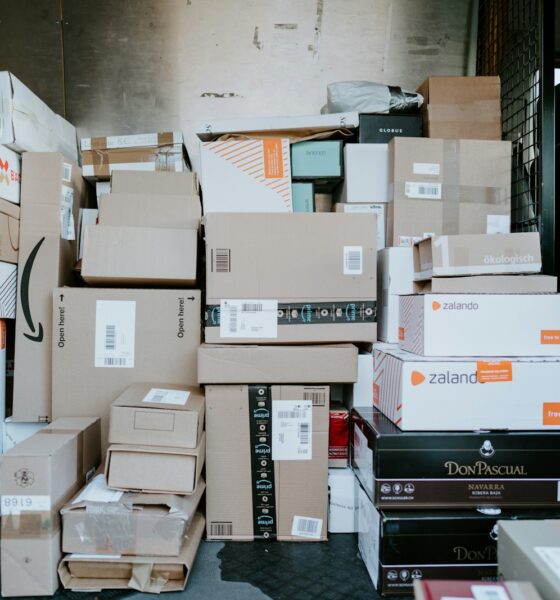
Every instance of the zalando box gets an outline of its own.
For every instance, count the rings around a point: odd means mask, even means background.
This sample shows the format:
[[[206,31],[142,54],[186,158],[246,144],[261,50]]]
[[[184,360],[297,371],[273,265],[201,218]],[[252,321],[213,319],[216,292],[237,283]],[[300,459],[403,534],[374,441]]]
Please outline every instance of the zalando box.
[[[20,204],[21,174],[21,159],[20,155],[4,146],[0,145],[0,198],[16,204]]]
[[[257,343],[370,342],[376,340],[376,266],[375,215],[334,213],[316,214],[254,214],[211,214],[206,217],[207,293],[205,323],[205,341],[209,343]]]
[[[560,357],[453,357],[440,358],[424,357],[397,349],[386,347],[375,351],[374,372],[374,405],[403,431],[446,431],[507,429],[512,430],[537,430],[560,429],[560,407],[555,383],[560,375]]]
[[[410,352],[427,356],[560,356],[560,294],[436,294],[400,296],[399,347]],[[520,317],[512,324],[514,314]]]

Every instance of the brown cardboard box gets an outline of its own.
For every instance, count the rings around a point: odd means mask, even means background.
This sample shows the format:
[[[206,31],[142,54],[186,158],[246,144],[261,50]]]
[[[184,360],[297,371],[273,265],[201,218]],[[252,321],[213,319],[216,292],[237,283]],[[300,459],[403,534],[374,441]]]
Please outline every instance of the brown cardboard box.
[[[53,595],[58,588],[57,567],[61,557],[59,508],[86,482],[86,473],[93,473],[101,460],[100,435],[100,421],[96,418],[80,418],[57,421],[14,447],[1,457],[0,468],[0,488],[2,492],[1,569],[2,593],[3,597]]]
[[[501,125],[501,101],[499,77],[486,76],[468,77],[437,76],[426,79],[417,90],[424,96],[424,103],[422,108],[424,137],[435,138],[500,140],[502,136]]]
[[[204,393],[202,389],[183,385],[138,383],[128,387],[112,404],[110,416],[109,444],[138,444],[148,446],[167,446],[181,448],[196,448],[203,430],[204,422]]]
[[[393,191],[387,214],[387,246],[406,246],[430,235],[441,235],[493,233],[510,233],[511,165],[511,142],[461,139],[453,140],[395,137],[389,144],[389,174]]]
[[[349,344],[306,346],[308,345],[284,346],[213,345],[203,344],[198,348],[198,384],[240,384],[250,382],[268,384],[290,383],[296,381],[303,384],[316,383],[324,384],[331,383],[354,383],[357,378],[357,364],[358,350],[356,346]]]
[[[199,229],[201,216],[200,198],[194,194],[186,195],[154,194],[112,193],[110,194],[102,194],[99,203],[99,225],[135,227],[159,227],[173,229]]]
[[[375,241],[376,217],[372,214],[246,213],[228,214],[212,213],[205,217],[207,295],[206,306],[205,341],[211,343],[294,343],[376,341],[375,309],[376,287],[376,246]]]
[[[0,199],[0,261],[17,264],[18,260],[20,215],[20,207],[4,199]]]
[[[87,591],[107,589],[132,589],[148,593],[179,591],[184,590],[204,532],[205,520],[201,514],[197,512],[187,534],[179,557],[131,556],[102,557],[95,559],[90,556],[66,555],[61,562],[58,571],[63,587],[75,591]]]
[[[102,418],[103,447],[106,448],[110,404],[131,384],[138,381],[164,381],[197,386],[196,354],[200,341],[200,290],[170,290],[90,288],[61,288],[54,291],[53,319],[55,331],[53,342],[53,412],[55,416],[96,414]]]
[[[443,293],[448,294],[475,293],[494,294],[499,293],[514,294],[553,293],[557,292],[557,277],[542,275],[481,275],[479,276],[451,277],[437,277],[427,281],[415,282],[414,287],[414,293]]]
[[[486,234],[434,236],[416,243],[413,248],[414,278],[418,282],[435,277],[516,274],[540,273],[542,266],[539,233],[514,233],[495,235]]]
[[[65,553],[176,556],[180,553],[184,536],[194,516],[205,489],[205,482],[201,479],[197,484],[195,494],[189,496],[129,493],[111,490],[107,487],[104,474],[99,474],[67,504],[61,509],[62,527],[62,549]]]
[[[198,181],[195,173],[189,171],[181,172],[139,171],[132,171],[121,170],[112,172],[111,179],[111,193],[133,194],[170,195],[185,195],[198,194]]]
[[[133,490],[171,494],[191,494],[195,492],[204,462],[206,442],[204,433],[202,433],[197,448],[185,448],[116,444],[110,445],[107,451],[105,474],[108,486],[113,489],[126,491]]]
[[[207,472],[207,539],[249,540],[267,538],[289,541],[312,541],[325,540],[327,536],[329,387],[312,388],[313,399],[308,399],[306,386],[285,386],[210,385],[206,387]]]
[[[198,235],[195,229],[171,229],[140,227],[115,227],[96,225],[89,225],[85,229],[81,275],[84,280],[91,285],[154,286],[182,287],[196,284]]]
[[[60,153],[23,153],[23,166],[26,175],[22,180],[22,196],[20,220],[20,242],[18,266],[18,285],[15,362],[18,366],[15,373],[13,417],[15,421],[32,422],[51,420],[52,316],[52,289],[58,286],[71,284],[74,280],[73,270],[76,254],[76,241],[61,238],[62,233],[68,238],[71,231],[61,231],[61,195],[71,202],[73,217],[77,223],[79,208],[84,205],[87,193],[87,183],[82,179],[80,169],[66,160]]]

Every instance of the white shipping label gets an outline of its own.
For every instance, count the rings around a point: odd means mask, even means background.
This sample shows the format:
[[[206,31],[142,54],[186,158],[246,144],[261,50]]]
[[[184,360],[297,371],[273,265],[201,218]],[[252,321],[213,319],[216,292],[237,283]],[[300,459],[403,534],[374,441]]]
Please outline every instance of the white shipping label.
[[[440,163],[419,163],[413,162],[413,174],[418,175],[427,175],[440,176]]]
[[[111,136],[106,138],[106,142],[107,149],[111,149],[131,147],[153,146],[157,146],[158,142],[158,133],[153,133],[151,134],[138,134],[119,136]]]
[[[429,199],[433,199],[438,200],[442,198],[442,185],[439,183],[411,182],[405,182],[405,194],[408,198]]]
[[[418,236],[399,236],[398,239],[398,246],[401,247],[410,247],[414,246],[415,243],[420,241],[424,238],[422,238]]]
[[[60,227],[61,239],[70,240],[75,240],[75,228],[73,212],[74,189],[66,185],[62,185],[60,212],[61,229]]]
[[[479,585],[472,585],[471,590],[474,600],[510,600],[510,597],[503,587],[499,586]]]
[[[98,300],[96,304],[95,349],[95,367],[123,368],[134,368],[135,350],[135,323],[136,301],[112,301]]]
[[[510,233],[510,219],[509,215],[487,215],[487,223],[486,232],[487,234],[506,233]]]
[[[67,163],[63,163],[63,171],[62,180],[68,182],[72,181],[71,180],[72,174],[72,165]]]
[[[362,246],[343,246],[343,275],[363,275],[363,250]]]
[[[152,388],[142,400],[144,402],[168,404],[184,406],[186,403],[190,395],[189,391],[169,389]]]
[[[104,474],[100,474],[95,477],[80,493],[71,503],[75,504],[88,501],[91,502],[107,503],[112,502],[117,502],[121,499],[123,492],[109,489],[107,486]]]
[[[227,299],[220,301],[220,337],[225,338],[277,338],[278,306],[278,300]]]
[[[66,558],[69,560],[98,560],[102,561],[107,560],[117,560],[121,559],[121,554],[89,554],[73,553]]]
[[[312,400],[272,400],[272,460],[312,460]]]
[[[344,213],[364,213],[383,214],[383,204],[344,204]]]
[[[1,515],[18,515],[24,512],[45,512],[51,510],[51,497],[47,495],[3,495],[1,498]]]
[[[560,577],[560,547],[534,547],[535,551],[539,556],[555,574],[558,577]]]
[[[293,536],[302,537],[312,539],[320,539],[323,525],[323,520],[321,519],[299,516],[294,516],[293,518],[291,534]]]

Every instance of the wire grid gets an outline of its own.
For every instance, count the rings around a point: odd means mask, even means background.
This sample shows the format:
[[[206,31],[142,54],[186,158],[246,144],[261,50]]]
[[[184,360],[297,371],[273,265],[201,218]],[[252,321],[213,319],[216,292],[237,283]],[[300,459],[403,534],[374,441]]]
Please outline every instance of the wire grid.
[[[540,134],[539,95],[540,91],[539,74],[539,12],[538,0],[480,0],[477,48],[477,75],[499,75],[501,82],[502,117],[503,139],[512,141],[512,185],[511,196],[512,218],[512,231],[538,231],[540,227],[540,182],[541,176],[539,160]]]

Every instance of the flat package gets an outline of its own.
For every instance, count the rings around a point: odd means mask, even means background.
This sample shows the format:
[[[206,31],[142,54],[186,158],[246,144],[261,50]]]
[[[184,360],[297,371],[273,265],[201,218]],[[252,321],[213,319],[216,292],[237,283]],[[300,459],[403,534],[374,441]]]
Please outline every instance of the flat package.
[[[325,384],[332,383],[354,383],[357,377],[357,369],[358,349],[353,344],[340,344],[280,346],[266,346],[202,344],[198,349],[198,384],[234,384],[253,383],[276,384],[299,382],[304,384],[313,383]]]
[[[376,246],[375,242],[376,216],[369,214],[328,213],[324,214],[211,214],[206,216],[206,269],[207,291],[205,322],[205,341],[209,343],[295,343],[372,341],[376,340]]]
[[[18,286],[15,357],[18,368],[15,374],[14,387],[13,416],[15,421],[27,422],[48,421],[52,418],[51,400],[52,390],[52,292],[55,287],[73,284],[75,277],[73,270],[77,254],[76,233],[75,227],[79,214],[79,209],[85,205],[87,197],[87,184],[82,178],[80,168],[66,160],[61,154],[26,152],[23,156],[23,169],[26,174],[22,181],[18,270]]]
[[[401,296],[399,316],[399,346],[404,350],[426,356],[557,356],[560,343],[560,294],[432,294]],[[511,315],[521,315],[525,316],[512,326]]]
[[[55,416],[96,414],[102,418],[103,443],[106,449],[110,405],[130,384],[140,381],[167,381],[185,385],[197,385],[196,355],[200,340],[200,290],[60,288],[54,291],[53,319],[55,334],[52,344],[53,362],[53,412]]]
[[[351,468],[347,467],[345,468],[329,468],[328,482],[329,488],[329,504],[328,527],[329,533],[358,533],[358,491],[359,487],[354,474]]]
[[[207,385],[206,390],[206,420],[207,442],[206,468],[207,484],[207,538],[214,540],[230,540],[277,539],[283,541],[318,541],[327,539],[328,491],[327,487],[328,457],[329,387],[281,385]]]
[[[172,171],[147,171],[125,170],[116,170],[111,174],[110,189],[105,192],[124,194],[174,195],[185,195],[198,194],[198,182],[196,173],[189,171],[178,172]]]
[[[64,553],[97,554],[176,556],[180,553],[186,531],[192,521],[205,489],[205,482],[201,479],[197,485],[196,493],[191,496],[183,496],[168,494],[146,494],[108,489],[104,474],[98,474],[69,502],[61,509],[62,527],[62,549]]]
[[[521,294],[554,293],[558,291],[558,282],[556,277],[545,275],[480,275],[478,276],[437,277],[427,280],[415,282],[413,288],[414,293],[467,294],[471,293],[478,294]],[[398,331],[398,298],[397,301],[397,323],[396,327]],[[381,329],[381,313],[378,320]],[[396,338],[395,343],[399,340]]]
[[[489,598],[494,598],[498,600],[542,600],[532,583],[525,581],[504,581],[498,582],[473,580],[469,581],[435,580],[429,581],[415,580],[414,585],[414,596],[416,600],[464,600],[465,598],[478,597],[482,599]]]
[[[396,137],[389,144],[389,175],[393,199],[388,205],[387,226],[387,246],[407,246],[432,235],[478,234],[485,233],[510,233],[511,193],[511,142],[499,141],[456,139],[400,138]]]
[[[355,213],[370,213],[375,214],[377,218],[376,241],[378,250],[385,248],[385,231],[386,217],[385,219],[387,205],[383,203],[376,204],[374,203],[347,203],[337,202],[334,206],[334,212]]]
[[[435,277],[517,274],[532,274],[541,272],[542,265],[539,233],[510,233],[495,235],[488,234],[435,236],[422,240],[414,245],[414,277],[417,282]]]
[[[352,411],[351,462],[357,477],[367,494],[377,507],[405,509],[428,508],[458,508],[484,506],[519,507],[559,507],[558,482],[555,466],[560,456],[560,432],[516,431],[416,432],[402,431],[375,408],[359,408]]]
[[[422,137],[422,117],[418,114],[373,114],[363,113],[359,115],[359,144],[367,143],[386,144],[394,137]]]
[[[198,445],[204,426],[204,393],[202,389],[191,386],[155,383],[135,383],[128,387],[111,405],[109,439],[109,444],[134,444],[152,446],[162,446],[194,448]]]
[[[76,554],[67,554],[59,565],[58,574],[63,587],[78,592],[91,592],[95,590],[113,589],[134,590],[146,593],[179,592],[185,589],[204,532],[205,520],[201,513],[197,513],[188,530],[180,554],[176,557],[113,555],[103,555],[96,557],[92,555]]]
[[[387,144],[356,144],[349,143],[344,146],[344,158],[345,180],[342,187],[341,196],[341,201],[349,203],[388,203],[391,199],[391,190],[389,184],[389,148]]]
[[[119,227],[95,225],[85,227],[81,276],[90,285],[174,287],[192,286],[196,284],[198,235],[196,229],[167,229],[156,227]]]
[[[5,146],[0,145],[0,199],[6,200],[15,204],[20,204],[21,180],[21,159],[20,155]]]

